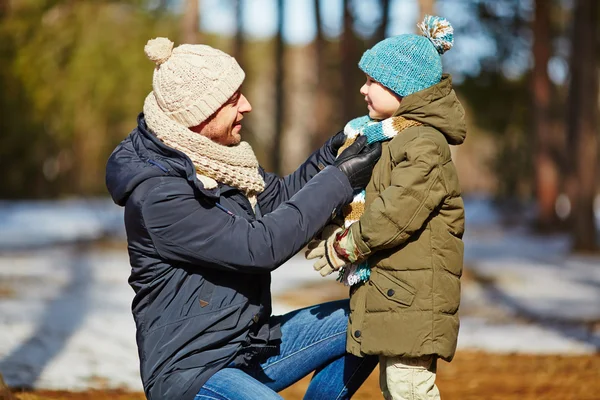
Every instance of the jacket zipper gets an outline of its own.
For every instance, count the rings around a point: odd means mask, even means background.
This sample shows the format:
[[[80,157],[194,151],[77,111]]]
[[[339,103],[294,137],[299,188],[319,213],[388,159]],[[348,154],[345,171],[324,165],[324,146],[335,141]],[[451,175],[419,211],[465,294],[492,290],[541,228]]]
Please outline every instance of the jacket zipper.
[[[233,213],[218,202],[215,203],[215,204],[217,208],[218,208],[226,213],[231,216],[235,216],[235,214]]]

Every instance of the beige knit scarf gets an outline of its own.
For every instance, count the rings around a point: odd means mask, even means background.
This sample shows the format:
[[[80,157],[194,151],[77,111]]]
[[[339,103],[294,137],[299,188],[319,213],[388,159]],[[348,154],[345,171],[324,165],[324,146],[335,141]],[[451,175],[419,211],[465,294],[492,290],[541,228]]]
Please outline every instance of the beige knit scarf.
[[[256,202],[256,196],[264,190],[264,181],[258,170],[259,165],[256,157],[250,145],[246,141],[234,146],[223,146],[201,135],[170,119],[161,109],[156,101],[153,91],[146,97],[143,110],[146,122],[149,129],[157,138],[170,147],[182,152],[190,158],[196,170],[197,177],[207,189],[217,188],[217,182],[223,183],[238,189],[246,195],[254,208]]]

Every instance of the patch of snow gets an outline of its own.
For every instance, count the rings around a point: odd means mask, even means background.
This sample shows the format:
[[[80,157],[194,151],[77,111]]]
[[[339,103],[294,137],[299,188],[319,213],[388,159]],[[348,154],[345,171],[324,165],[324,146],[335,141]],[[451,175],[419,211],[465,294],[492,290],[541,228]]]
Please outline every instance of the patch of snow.
[[[590,334],[584,329],[575,327],[528,325],[512,323],[492,324],[482,318],[462,317],[458,345],[458,349],[480,350],[499,353],[553,354],[594,354],[600,347],[600,334]]]
[[[52,245],[77,241],[92,240],[107,236],[117,236],[124,237],[123,216],[123,209],[114,204],[110,199],[104,198],[96,199],[73,199],[53,201],[0,201],[0,250],[10,250]]]
[[[11,250],[0,254],[0,371],[9,385],[56,389],[123,388],[141,390],[134,324],[130,309],[133,292],[127,282],[130,270],[129,259],[125,250],[104,250],[73,246],[53,246],[67,242],[109,235],[123,237],[122,209],[104,199],[88,201],[71,200],[46,204],[40,202],[12,203],[0,202],[0,249]],[[600,351],[600,333],[596,323],[600,320],[600,258],[569,255],[569,238],[563,235],[536,237],[522,226],[503,227],[501,215],[488,199],[467,199],[467,229],[465,237],[465,265],[474,278],[463,280],[459,348],[499,352],[591,354]],[[307,284],[323,282],[323,278],[313,270],[311,262],[300,253],[272,273],[272,293],[276,296]],[[283,314],[294,308],[277,300],[273,305],[273,314]],[[18,252],[31,247],[37,251]],[[335,281],[334,273],[325,279]]]
[[[591,260],[587,263],[582,264],[582,260],[573,261],[568,259],[556,264],[507,258],[506,260],[493,260],[476,263],[470,267],[476,271],[478,276],[482,277],[487,281],[493,281],[495,292],[491,295],[498,300],[511,304],[513,308],[518,308],[521,314],[532,315],[547,319],[569,320],[576,322],[596,321],[600,319],[600,267],[597,260]]]
[[[19,292],[17,300],[0,298],[1,323],[0,336],[0,370],[10,386],[32,386],[41,388],[74,390],[87,388],[124,387],[134,390],[141,390],[141,385],[135,338],[135,328],[130,309],[133,292],[127,283],[129,272],[129,260],[125,252],[87,252],[63,250],[59,251],[42,251],[31,256],[31,266],[27,271],[37,280],[37,286],[29,286],[26,293]],[[13,261],[10,257],[1,257],[0,270],[3,281],[14,272],[18,277],[22,271],[12,269]],[[53,296],[39,295],[49,287],[53,288]],[[56,275],[61,276],[66,271],[69,279],[53,279]]]

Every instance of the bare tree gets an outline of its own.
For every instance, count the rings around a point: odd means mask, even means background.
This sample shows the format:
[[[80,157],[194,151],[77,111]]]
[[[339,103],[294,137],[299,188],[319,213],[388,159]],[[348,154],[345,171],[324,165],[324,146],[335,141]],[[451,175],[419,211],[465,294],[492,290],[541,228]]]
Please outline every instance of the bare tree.
[[[593,204],[596,191],[598,163],[598,63],[597,52],[598,44],[598,30],[597,26],[599,7],[597,0],[576,0],[574,4],[574,11],[571,46],[572,50],[570,67],[571,77],[569,92],[569,116],[568,125],[569,151],[571,157],[570,168],[571,180],[575,188],[571,193],[573,207],[572,224],[572,232],[574,251],[592,251],[597,249],[597,236],[595,227],[594,210]]]
[[[559,190],[559,170],[557,162],[553,156],[552,147],[554,142],[550,117],[551,87],[547,68],[550,57],[551,46],[550,23],[550,10],[551,4],[546,0],[535,0],[535,14],[533,22],[533,51],[534,65],[532,73],[531,88],[533,111],[533,124],[535,148],[534,163],[537,201],[538,207],[538,224],[541,229],[548,230],[555,226],[558,222],[555,210],[555,205]]]
[[[244,43],[243,36],[243,7],[242,0],[235,0],[235,12],[236,28],[236,32],[234,42],[234,57],[238,62],[242,68],[244,67],[243,52]]]
[[[314,113],[315,118],[314,131],[312,136],[311,147],[315,149],[322,145],[326,138],[330,136],[331,132],[328,132],[330,124],[328,120],[330,113],[329,90],[328,79],[326,78],[325,49],[326,43],[323,34],[321,13],[320,10],[320,0],[314,0],[315,20],[316,29],[315,42],[315,90]]]
[[[198,39],[199,29],[199,0],[185,0],[182,21],[181,20],[182,28],[182,39],[183,43],[191,43],[189,44],[197,43]]]
[[[272,167],[278,175],[282,170],[282,147],[283,125],[284,114],[285,110],[284,105],[284,47],[283,38],[284,16],[285,11],[284,4],[284,0],[277,0],[277,31],[275,47],[275,116],[274,137],[272,155]]]
[[[8,0],[0,0],[0,19],[4,18],[7,14],[8,15],[10,5],[10,1]]]
[[[158,3],[156,9],[159,10],[163,11],[166,10],[170,2],[170,0],[158,0]]]
[[[384,39],[386,35],[389,19],[390,11],[390,4],[391,4],[390,0],[380,0],[381,15],[381,19],[372,41],[374,44]]]
[[[341,49],[341,85],[342,107],[342,115],[343,121],[348,121],[354,117],[354,97],[356,97],[356,88],[352,85],[354,69],[356,68],[357,58],[355,52],[356,46],[356,42],[353,29],[354,24],[354,20],[351,13],[350,0],[343,0],[343,30],[340,43]]]
[[[433,15],[435,14],[434,10],[435,6],[435,0],[419,0],[419,9],[420,11],[419,22],[422,21],[425,15]]]

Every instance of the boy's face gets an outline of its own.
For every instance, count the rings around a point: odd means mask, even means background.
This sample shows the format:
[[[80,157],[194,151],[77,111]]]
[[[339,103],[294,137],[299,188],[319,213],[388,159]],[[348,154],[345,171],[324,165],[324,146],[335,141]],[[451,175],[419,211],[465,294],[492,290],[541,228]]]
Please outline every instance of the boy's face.
[[[360,93],[365,96],[369,113],[369,117],[373,119],[380,120],[391,117],[397,110],[402,99],[388,89],[367,75],[365,84],[360,89]]]

